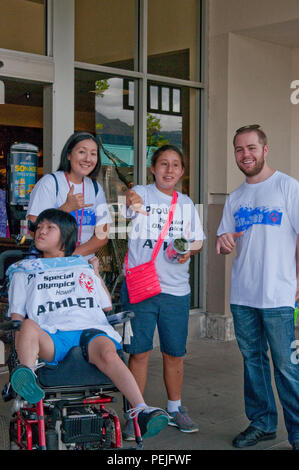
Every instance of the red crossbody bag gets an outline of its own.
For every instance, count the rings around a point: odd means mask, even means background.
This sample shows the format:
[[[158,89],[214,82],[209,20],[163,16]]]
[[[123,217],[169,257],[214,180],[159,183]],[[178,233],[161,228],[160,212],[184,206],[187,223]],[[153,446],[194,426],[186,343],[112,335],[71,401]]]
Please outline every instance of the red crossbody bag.
[[[172,222],[177,201],[178,196],[176,191],[174,191],[173,195],[168,219],[163,228],[156,244],[153,250],[151,261],[142,264],[132,268],[128,267],[128,251],[125,258],[125,271],[126,281],[130,303],[137,303],[153,296],[157,295],[162,291],[156,270],[155,263],[156,258]]]

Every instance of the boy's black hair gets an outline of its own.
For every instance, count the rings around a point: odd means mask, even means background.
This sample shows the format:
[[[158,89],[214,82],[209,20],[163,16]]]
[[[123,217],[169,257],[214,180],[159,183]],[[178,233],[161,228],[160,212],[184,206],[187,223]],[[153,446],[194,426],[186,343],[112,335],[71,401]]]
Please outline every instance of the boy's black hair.
[[[76,221],[72,215],[66,212],[62,211],[58,209],[50,208],[52,209],[47,209],[41,212],[34,223],[35,231],[39,223],[45,220],[55,223],[59,227],[61,235],[61,248],[64,252],[64,256],[71,256],[75,250],[78,237],[78,227]]]
[[[93,170],[88,176],[93,179],[96,179],[99,173],[101,166],[101,158],[99,144],[96,137],[92,134],[87,132],[79,131],[81,132],[76,132],[71,135],[66,142],[62,150],[61,155],[60,163],[57,171],[62,171],[70,173],[71,169],[70,160],[69,162],[68,156],[72,151],[75,146],[80,142],[84,140],[91,140],[96,143],[97,147],[97,164]]]

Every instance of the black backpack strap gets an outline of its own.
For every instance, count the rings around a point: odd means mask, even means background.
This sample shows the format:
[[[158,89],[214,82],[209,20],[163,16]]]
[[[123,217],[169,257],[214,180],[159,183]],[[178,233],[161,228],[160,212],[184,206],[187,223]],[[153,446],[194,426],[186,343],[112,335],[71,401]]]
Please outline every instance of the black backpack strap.
[[[56,186],[56,198],[58,194],[58,182],[56,177],[55,174],[52,173],[51,176],[54,178]]]
[[[98,184],[96,180],[92,179],[92,181],[94,188],[95,192],[95,196],[97,196],[98,192],[99,189]],[[51,173],[51,176],[54,178],[56,186],[56,198],[58,194],[58,182],[56,177],[55,174]]]
[[[95,192],[95,195],[96,197],[99,189],[98,184],[96,180],[92,179],[93,184]]]

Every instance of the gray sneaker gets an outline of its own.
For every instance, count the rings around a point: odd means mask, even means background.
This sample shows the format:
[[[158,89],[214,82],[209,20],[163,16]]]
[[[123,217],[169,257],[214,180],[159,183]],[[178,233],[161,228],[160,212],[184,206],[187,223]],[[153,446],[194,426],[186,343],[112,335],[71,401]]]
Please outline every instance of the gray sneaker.
[[[183,406],[181,406],[177,412],[168,412],[169,417],[170,415],[170,420],[168,424],[168,425],[178,427],[180,431],[187,433],[191,433],[198,432],[199,430],[198,426],[194,423],[192,421],[187,412],[187,408]]]

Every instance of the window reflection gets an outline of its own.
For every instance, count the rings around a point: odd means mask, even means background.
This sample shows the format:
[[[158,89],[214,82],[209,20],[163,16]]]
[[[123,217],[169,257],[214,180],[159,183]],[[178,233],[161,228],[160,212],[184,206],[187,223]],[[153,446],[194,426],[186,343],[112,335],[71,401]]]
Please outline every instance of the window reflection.
[[[75,60],[100,65],[106,65],[129,70],[134,70],[134,39],[135,28],[134,24],[135,18],[135,0],[75,0]]]
[[[134,133],[133,129],[134,119],[133,106],[127,105],[134,102],[134,81],[128,82],[122,78],[96,72],[77,69],[75,75],[76,79],[75,88],[75,130],[87,130],[92,133],[96,133],[102,146],[101,154],[102,168],[99,181],[103,187],[108,203],[116,203],[119,195],[123,195],[127,187],[133,185],[134,175]]]
[[[162,110],[165,111],[170,111],[170,105],[169,101],[170,97],[170,89],[168,88],[162,87]]]
[[[156,86],[150,86],[150,103],[149,105],[150,109],[158,109],[158,87]]]
[[[44,33],[45,28],[44,21],[44,0],[1,0],[0,23],[0,48],[25,52],[43,55],[45,54]]]
[[[126,187],[132,185],[134,177],[134,135],[133,131],[134,117],[134,111],[124,108],[124,94],[129,95],[129,91],[124,86],[124,79],[118,77],[106,78],[107,88],[103,93],[97,93],[95,96],[95,122],[96,132],[103,145],[101,154],[102,160],[102,183],[108,202],[117,202],[118,196],[123,195]],[[134,82],[130,82],[131,98],[132,96]]]
[[[148,0],[148,72],[154,74],[165,76],[185,79],[198,80],[197,73],[198,47],[197,49],[198,40],[199,0]]]
[[[182,150],[182,116],[172,116],[168,114],[148,113],[147,122],[147,183],[152,182],[152,174],[149,168],[151,163],[151,156],[155,150],[163,145],[170,144],[177,146]],[[178,181],[177,190],[182,191],[183,180]]]

